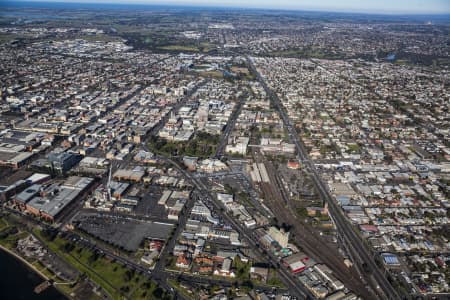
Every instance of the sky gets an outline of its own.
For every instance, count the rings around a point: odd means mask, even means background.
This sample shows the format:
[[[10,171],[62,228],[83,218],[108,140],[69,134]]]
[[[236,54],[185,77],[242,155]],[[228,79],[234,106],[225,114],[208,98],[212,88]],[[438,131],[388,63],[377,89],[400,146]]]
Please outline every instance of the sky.
[[[130,1],[122,0],[32,0],[30,1],[49,2],[66,2],[89,3],[147,4],[181,5],[231,7],[254,8],[300,10],[333,11],[342,12],[383,13],[384,14],[450,14],[450,0],[275,0],[248,0],[244,1],[240,0],[128,0]]]

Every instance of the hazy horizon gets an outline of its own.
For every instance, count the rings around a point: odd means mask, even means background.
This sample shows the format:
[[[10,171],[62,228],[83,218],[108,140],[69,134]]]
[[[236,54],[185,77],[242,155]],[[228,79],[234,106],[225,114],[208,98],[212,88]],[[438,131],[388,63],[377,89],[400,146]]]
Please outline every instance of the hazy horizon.
[[[450,1],[444,0],[430,0],[426,1],[416,0],[399,0],[395,1],[381,0],[368,0],[363,2],[355,0],[344,0],[337,3],[332,0],[321,0],[317,1],[303,0],[279,0],[275,6],[271,0],[251,0],[244,4],[240,1],[236,0],[169,0],[165,1],[157,0],[134,0],[130,1],[110,0],[20,0],[10,1],[6,0],[3,4],[18,2],[64,3],[97,4],[141,5],[189,6],[196,7],[200,6],[207,7],[230,8],[267,9],[292,10],[303,10],[310,11],[360,13],[387,14],[409,14],[413,15],[440,14],[450,14]]]

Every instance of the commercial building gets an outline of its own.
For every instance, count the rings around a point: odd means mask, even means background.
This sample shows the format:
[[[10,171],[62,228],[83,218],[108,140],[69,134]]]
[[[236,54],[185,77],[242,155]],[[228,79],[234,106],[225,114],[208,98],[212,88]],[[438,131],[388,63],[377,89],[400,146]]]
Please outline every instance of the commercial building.
[[[56,174],[63,175],[73,167],[81,161],[82,157],[81,155],[75,153],[61,152],[59,153],[51,153],[48,155],[48,159],[51,165],[52,171],[56,173]]]
[[[283,228],[279,229],[273,226],[269,228],[269,232],[268,233],[281,247],[286,248],[288,244],[289,236],[289,232],[286,232]]]
[[[15,169],[22,167],[22,166],[31,161],[31,160],[35,155],[35,153],[31,152],[5,152],[0,151],[0,166],[4,166],[9,167]]]
[[[61,184],[54,183],[45,189],[41,190],[38,186],[34,186],[29,192],[25,191],[23,195],[20,199],[26,201],[25,208],[26,206],[26,211],[34,215],[41,217],[46,220],[52,222],[58,217],[65,208],[90,188],[94,181],[92,178],[73,176],[75,177],[69,177],[65,183]],[[31,194],[36,196],[31,199],[25,195]],[[39,192],[39,196],[37,196],[38,190]]]

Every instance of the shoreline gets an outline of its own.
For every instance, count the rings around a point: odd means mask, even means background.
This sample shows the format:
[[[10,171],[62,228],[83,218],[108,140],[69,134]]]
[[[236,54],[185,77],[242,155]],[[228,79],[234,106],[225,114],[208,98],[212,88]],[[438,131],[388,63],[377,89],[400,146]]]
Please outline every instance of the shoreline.
[[[52,280],[43,273],[24,258],[17,253],[10,249],[2,245],[0,245],[0,250],[16,259],[17,260],[29,270],[30,270],[39,276],[42,280],[48,281]],[[71,299],[69,296],[57,287],[58,284],[52,284],[51,287],[55,290],[61,295],[65,297],[67,299]]]
[[[11,250],[7,248],[2,245],[0,245],[0,250],[1,250],[12,256],[28,267],[30,269],[40,276],[43,279],[47,281],[51,280],[44,274],[29,262],[18,254]]]

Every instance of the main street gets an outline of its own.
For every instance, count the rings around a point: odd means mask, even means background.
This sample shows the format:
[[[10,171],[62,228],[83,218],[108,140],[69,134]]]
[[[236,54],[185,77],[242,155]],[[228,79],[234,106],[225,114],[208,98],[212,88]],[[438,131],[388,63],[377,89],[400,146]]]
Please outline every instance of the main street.
[[[228,142],[229,137],[235,125],[236,121],[239,116],[242,109],[242,106],[245,101],[246,94],[245,94],[238,97],[238,102],[232,114],[229,119],[224,131],[222,134],[219,144],[216,149],[216,153],[215,157],[220,158],[223,154],[225,149]]]
[[[283,282],[288,288],[291,294],[301,299],[316,299],[300,282],[295,279],[291,273],[285,266],[280,264],[277,258],[271,253],[263,253],[255,236],[253,230],[247,228],[238,223],[235,219],[227,214],[223,206],[218,203],[208,187],[196,178],[190,173],[182,168],[176,162],[169,158],[166,158],[165,161],[173,165],[178,171],[182,173],[184,177],[190,180],[201,195],[201,199],[207,201],[213,205],[217,213],[219,213],[225,221],[232,225],[239,233],[251,246],[258,250],[261,254],[266,256],[268,260],[273,266],[278,267],[278,272]]]
[[[366,276],[367,282],[371,285],[372,289],[379,297],[387,299],[400,299],[397,293],[375,262],[373,256],[365,246],[360,236],[355,231],[352,226],[346,218],[340,208],[334,200],[330,192],[318,173],[313,163],[309,160],[306,148],[300,140],[297,132],[295,128],[292,124],[277,94],[270,89],[263,78],[257,70],[251,59],[247,55],[247,60],[251,70],[263,87],[278,111],[287,130],[291,139],[296,146],[299,161],[304,164],[309,171],[320,195],[328,203],[330,212],[340,234],[348,244],[348,248],[352,251],[352,257],[357,260],[353,262],[362,270],[365,263],[372,273]]]

